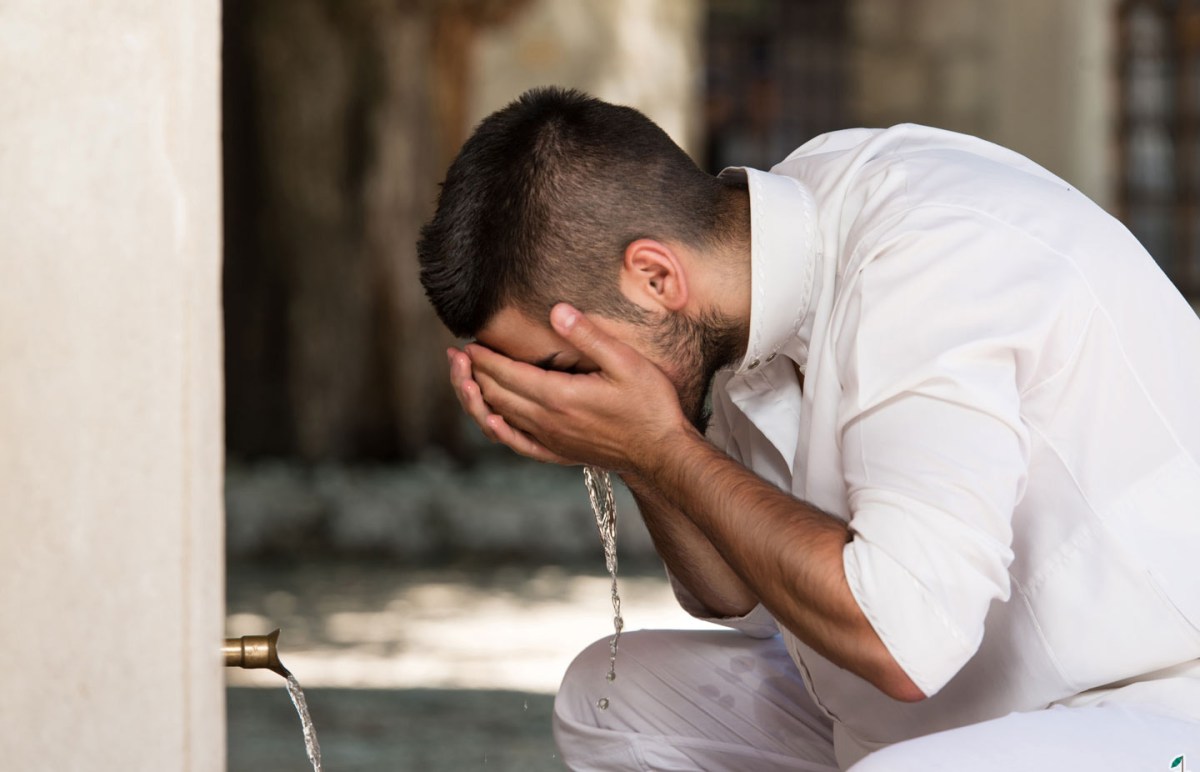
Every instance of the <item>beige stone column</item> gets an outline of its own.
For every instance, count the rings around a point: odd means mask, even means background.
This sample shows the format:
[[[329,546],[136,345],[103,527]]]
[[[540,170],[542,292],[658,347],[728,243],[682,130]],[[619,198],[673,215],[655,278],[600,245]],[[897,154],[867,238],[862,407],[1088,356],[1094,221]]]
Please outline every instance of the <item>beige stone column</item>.
[[[984,137],[1024,154],[1058,174],[1104,206],[1112,200],[1111,138],[1114,122],[1111,98],[1115,9],[1114,0],[850,0],[851,112],[856,122],[875,127],[909,121],[928,124]]]
[[[222,448],[220,290],[219,0],[109,0],[93,3],[8,0],[0,5],[0,611],[0,768],[16,770],[217,770],[225,767],[223,681],[219,650],[223,629]]]
[[[1115,0],[1007,0],[989,4],[992,64],[988,108],[991,139],[1018,150],[1063,177],[1102,205],[1109,205],[1114,197],[1110,148],[1115,122],[1111,93],[1114,74]]]
[[[701,139],[701,106],[704,87],[702,53],[704,6],[699,0],[529,0],[507,24],[491,26],[480,34],[471,71],[469,120],[472,125],[534,86],[553,85],[578,88],[599,98],[641,109],[686,150],[696,155]]]

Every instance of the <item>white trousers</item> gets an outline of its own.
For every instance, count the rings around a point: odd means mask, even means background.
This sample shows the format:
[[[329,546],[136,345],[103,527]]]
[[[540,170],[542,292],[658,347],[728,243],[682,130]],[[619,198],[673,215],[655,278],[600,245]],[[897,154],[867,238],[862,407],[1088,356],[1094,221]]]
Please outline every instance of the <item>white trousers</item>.
[[[622,635],[615,682],[607,682],[609,643],[605,638],[582,652],[568,670],[555,702],[554,734],[562,757],[571,770],[614,772],[629,770],[664,772],[774,772],[778,770],[837,772],[831,724],[810,698],[780,638],[753,639],[731,630],[697,631],[639,631]],[[1200,723],[1124,704],[1095,707],[1055,708],[1009,716],[892,745],[854,764],[853,772],[1019,771],[1062,770],[1129,772],[1177,772],[1180,768],[1200,770]],[[606,711],[596,707],[601,696],[610,700]],[[1185,761],[1170,767],[1182,755]]]

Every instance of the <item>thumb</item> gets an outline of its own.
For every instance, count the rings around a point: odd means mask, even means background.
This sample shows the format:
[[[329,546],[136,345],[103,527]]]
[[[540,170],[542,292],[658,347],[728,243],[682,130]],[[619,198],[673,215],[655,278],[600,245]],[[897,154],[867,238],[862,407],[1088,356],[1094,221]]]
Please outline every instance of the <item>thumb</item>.
[[[621,352],[628,347],[623,343],[601,331],[595,324],[582,313],[568,303],[558,303],[551,309],[550,318],[552,326],[559,335],[594,362],[602,371],[610,372],[620,367],[622,361]]]

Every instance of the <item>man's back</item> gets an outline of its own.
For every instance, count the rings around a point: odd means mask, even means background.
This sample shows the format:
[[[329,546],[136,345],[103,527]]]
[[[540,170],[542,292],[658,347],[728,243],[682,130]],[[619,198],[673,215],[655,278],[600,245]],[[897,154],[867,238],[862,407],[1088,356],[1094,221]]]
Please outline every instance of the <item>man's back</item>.
[[[747,464],[790,466],[793,493],[849,521],[855,536],[843,555],[848,580],[857,600],[892,653],[931,698],[915,705],[898,704],[785,633],[790,649],[807,671],[816,697],[862,748],[1066,700],[1081,692],[1192,661],[1200,656],[1200,583],[1188,560],[1200,550],[1200,409],[1200,321],[1128,232],[1070,186],[1012,152],[960,135],[904,125],[882,132],[857,130],[818,137],[771,171],[807,185],[815,198],[820,236],[810,319],[794,341],[762,312],[751,328],[806,369],[804,394],[792,394],[799,417],[794,458],[771,459],[767,447],[781,448],[776,425],[752,437],[740,423],[755,422],[753,392],[781,387],[784,362],[747,368],[771,346],[750,353],[737,374],[722,380],[714,435]],[[786,227],[787,208],[761,192],[772,184],[750,173],[755,236]],[[1138,687],[1139,700],[1185,699],[1166,682],[1158,689]],[[763,308],[798,302],[773,289],[763,285]],[[775,272],[795,271],[786,258],[755,254],[755,264],[776,261]]]

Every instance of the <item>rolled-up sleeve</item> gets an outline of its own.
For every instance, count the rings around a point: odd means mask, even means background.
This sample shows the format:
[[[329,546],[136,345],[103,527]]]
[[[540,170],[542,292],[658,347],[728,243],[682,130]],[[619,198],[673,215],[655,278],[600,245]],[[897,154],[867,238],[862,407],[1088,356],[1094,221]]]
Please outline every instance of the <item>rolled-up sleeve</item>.
[[[1002,424],[970,408],[911,393],[853,422],[843,436],[853,539],[844,547],[843,560],[848,583],[860,607],[897,662],[927,696],[936,693],[978,649],[988,608],[993,599],[1007,600],[1009,592],[1007,568],[1012,559],[1010,517],[1023,474],[1019,439]]]
[[[1020,416],[1018,360],[1029,333],[1024,330],[1021,266],[1007,259],[1013,246],[1002,236],[988,239],[968,217],[952,212],[933,232],[943,234],[944,253],[927,237],[921,240],[924,253],[912,254],[907,237],[897,238],[859,272],[842,333],[840,372],[844,393],[840,425],[851,537],[843,552],[845,575],[859,606],[897,662],[926,696],[937,693],[979,649],[990,604],[1009,597],[1008,567],[1013,560],[1011,517],[1025,485],[1029,440]]]

